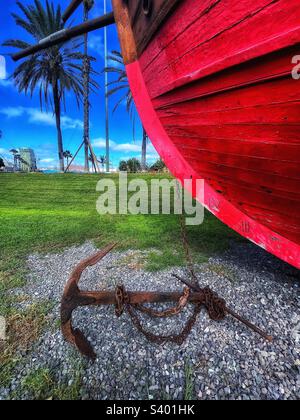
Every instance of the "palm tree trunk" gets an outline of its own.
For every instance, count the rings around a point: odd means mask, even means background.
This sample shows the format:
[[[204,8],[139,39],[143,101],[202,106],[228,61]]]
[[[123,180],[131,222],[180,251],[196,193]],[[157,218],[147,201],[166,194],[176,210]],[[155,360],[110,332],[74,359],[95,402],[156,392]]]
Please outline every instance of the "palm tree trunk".
[[[59,165],[61,173],[62,172],[64,172],[64,165],[63,146],[63,142],[61,126],[61,110],[59,94],[58,85],[57,80],[54,80],[52,84],[53,92],[54,107],[56,120],[57,135],[58,149]]]
[[[143,126],[143,133],[142,150],[142,155],[141,162],[142,170],[145,171],[146,169],[146,163],[147,145],[147,141],[148,137],[145,129]]]
[[[83,69],[84,91],[84,143],[85,165],[85,172],[89,172],[89,106],[90,108],[89,99],[89,83],[90,65],[88,57],[88,34],[84,34],[84,62]],[[89,9],[87,3],[84,3],[84,22],[88,21]]]

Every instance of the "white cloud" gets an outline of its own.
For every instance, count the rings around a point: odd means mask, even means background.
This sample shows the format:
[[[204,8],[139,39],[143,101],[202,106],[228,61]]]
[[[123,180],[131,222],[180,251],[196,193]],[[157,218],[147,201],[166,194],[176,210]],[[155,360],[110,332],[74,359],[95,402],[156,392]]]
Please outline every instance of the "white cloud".
[[[147,152],[153,154],[158,155],[158,154],[152,143],[150,143],[152,142],[148,143],[147,148]]]
[[[140,156],[142,148],[142,142],[140,141],[134,144],[132,143],[121,143],[119,144],[114,141],[110,140],[110,145],[111,151],[116,152],[120,152],[132,155],[136,157]],[[147,147],[147,159],[152,160],[156,160],[159,156],[152,144],[148,142]],[[106,142],[104,138],[93,139],[92,143],[93,147],[103,149],[106,147]],[[122,158],[123,160],[128,158],[128,156]]]
[[[93,147],[102,149],[106,148],[106,139],[102,138],[97,138],[92,141],[92,145]],[[114,141],[110,140],[110,147],[114,148],[116,144]]]
[[[114,141],[110,140],[110,147],[112,151],[129,153],[131,152],[135,153],[141,151],[141,144],[125,143],[121,143],[119,144]],[[106,140],[103,138],[97,138],[99,139],[94,139],[92,142],[93,147],[102,149],[106,147]]]
[[[117,144],[113,149],[114,151],[127,152],[125,153],[134,152],[140,152],[141,150],[141,145],[137,144],[127,143],[123,143],[125,144]]]
[[[100,56],[104,57],[104,42],[102,36],[94,35],[90,35],[89,37],[88,44],[89,48],[93,51],[100,55]]]
[[[0,111],[0,113],[4,115],[8,118],[13,118],[22,116],[24,113],[24,111],[22,107],[8,107],[6,108],[2,108]]]
[[[9,107],[0,109],[0,113],[4,115],[8,118],[16,118],[26,115],[28,118],[28,122],[30,123],[51,126],[55,126],[56,124],[55,117],[53,113],[43,112],[39,109],[34,108],[18,107]],[[75,119],[65,116],[61,116],[61,124],[63,129],[83,129],[83,123],[80,119]]]
[[[0,77],[0,87],[14,87],[14,84],[12,80],[10,79],[1,79]]]
[[[88,42],[88,46],[91,52],[91,55],[93,55],[93,52],[99,55],[100,55],[100,57],[104,58],[104,40],[102,36],[91,34],[93,35],[89,35]],[[111,66],[117,68],[124,68],[124,65],[120,63],[109,58],[108,62],[108,66]],[[108,56],[110,56],[112,52],[108,51]]]
[[[69,117],[64,116],[61,118],[62,126],[65,129],[81,129],[83,128],[83,124],[82,120],[77,119],[73,119]]]
[[[51,163],[57,161],[53,158],[44,158],[46,159],[42,159],[38,162],[43,163]]]
[[[28,115],[29,117],[29,122],[33,123],[37,123],[45,125],[51,125],[49,126],[55,125],[55,122],[53,114],[47,113],[45,113],[37,109],[29,108],[25,109],[24,107],[24,113]]]
[[[147,154],[147,159],[152,160],[157,160],[159,157],[159,155],[157,154]]]
[[[108,67],[111,67],[119,69],[124,69],[124,65],[110,58],[109,60],[108,58]],[[121,104],[126,106],[126,101],[123,101]]]
[[[5,57],[0,55],[0,80],[2,80],[6,78],[6,62]]]

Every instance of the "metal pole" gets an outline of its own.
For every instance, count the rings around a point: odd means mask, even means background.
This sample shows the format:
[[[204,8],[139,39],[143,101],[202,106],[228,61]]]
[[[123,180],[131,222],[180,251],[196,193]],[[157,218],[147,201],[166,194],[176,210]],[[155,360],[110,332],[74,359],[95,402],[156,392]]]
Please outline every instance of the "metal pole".
[[[115,23],[114,14],[110,13],[106,15],[86,22],[69,29],[65,29],[53,34],[46,38],[41,40],[38,44],[29,47],[13,55],[12,56],[13,60],[17,61],[23,58],[27,57],[40,51],[51,47],[68,41],[73,38],[83,35],[87,33],[104,27]]]
[[[80,146],[77,150],[75,154],[72,158],[67,167],[65,170],[65,173],[68,172],[69,169],[73,162],[77,156],[79,152],[83,146],[84,145],[84,141],[83,141]]]
[[[91,155],[92,158],[92,162],[95,168],[95,172],[98,173],[96,172],[100,173],[100,170],[97,158],[95,154],[91,143],[90,142],[89,138],[88,140],[88,145]]]
[[[72,14],[73,14],[83,1],[84,0],[72,0],[72,1],[67,8],[64,13],[62,17],[63,22],[66,22]]]
[[[106,139],[106,171],[110,173],[110,150],[109,131],[109,111],[108,90],[108,74],[105,70],[105,117]],[[104,43],[105,65],[105,69],[107,68],[108,64],[107,56],[108,52],[107,37],[107,27],[104,27]],[[104,15],[108,14],[107,13],[107,9],[106,0],[104,0]]]

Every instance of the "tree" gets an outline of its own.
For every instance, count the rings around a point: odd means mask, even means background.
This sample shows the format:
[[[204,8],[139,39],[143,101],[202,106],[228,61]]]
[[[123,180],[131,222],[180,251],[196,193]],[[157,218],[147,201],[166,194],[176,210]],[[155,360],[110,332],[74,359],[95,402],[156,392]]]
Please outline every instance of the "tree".
[[[84,95],[82,79],[82,72],[81,63],[83,59],[83,54],[79,52],[80,44],[77,41],[52,47],[37,53],[26,59],[15,69],[13,76],[15,84],[19,91],[32,96],[37,89],[39,94],[41,109],[44,103],[47,109],[50,103],[54,112],[56,121],[58,152],[60,170],[64,171],[63,141],[61,125],[61,117],[62,107],[66,108],[66,92],[71,91],[75,94],[78,106]],[[29,35],[33,37],[35,42],[39,42],[53,33],[64,29],[61,10],[59,5],[55,8],[53,4],[47,0],[44,8],[39,0],[34,0],[34,4],[26,6],[17,0],[17,4],[24,16],[20,16],[14,13],[12,15],[15,20],[16,25],[24,29]],[[20,49],[28,48],[30,44],[22,40],[11,39],[6,41],[3,45]],[[95,81],[90,80],[89,86],[97,88],[98,86]]]
[[[0,157],[0,169],[1,171],[4,167],[5,168],[4,160]]]
[[[63,152],[63,155],[64,157],[67,161],[67,168],[69,165],[69,159],[72,159],[73,157],[73,156],[69,150],[67,150]]]
[[[159,172],[163,172],[166,168],[166,166],[162,160],[163,159],[158,159],[150,168],[151,171]]]
[[[107,160],[106,157],[107,156],[100,156],[99,160],[97,161],[101,164],[102,168],[103,172],[104,172],[105,165]]]
[[[108,93],[109,96],[121,91],[125,90],[125,94],[118,100],[115,106],[113,111],[115,112],[118,107],[125,101],[128,113],[129,113],[131,118],[133,117],[134,105],[133,96],[129,84],[126,71],[124,65],[124,61],[122,56],[120,52],[116,51],[112,51],[108,58],[111,63],[116,63],[114,66],[113,64],[105,69],[106,72],[114,74],[118,76],[117,79],[109,83],[110,86],[113,86]],[[147,167],[146,162],[148,136],[144,127],[143,128],[142,153],[141,162],[141,166],[142,170],[146,170]]]
[[[125,160],[121,160],[123,161],[120,161],[119,166],[119,171],[123,172],[127,172],[128,171],[127,162]]]
[[[88,54],[88,34],[84,34],[84,48],[83,71],[84,95],[84,142],[85,164],[85,171],[89,173],[89,142],[90,140],[89,136],[90,126],[89,122],[90,106],[89,98],[90,92],[89,85],[91,65],[90,64],[90,58]],[[94,0],[84,0],[83,7],[84,5],[84,17],[83,19],[85,23],[88,19],[90,10],[94,7]]]
[[[127,168],[128,172],[133,173],[140,172],[142,168],[141,169],[141,164],[139,160],[135,158],[131,158],[133,159],[129,159],[126,164],[127,164]]]

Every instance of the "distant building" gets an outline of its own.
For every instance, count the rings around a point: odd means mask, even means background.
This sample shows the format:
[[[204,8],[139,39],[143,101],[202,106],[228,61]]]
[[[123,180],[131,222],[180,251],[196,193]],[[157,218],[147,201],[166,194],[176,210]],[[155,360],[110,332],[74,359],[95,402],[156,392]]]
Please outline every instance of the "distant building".
[[[37,171],[37,163],[35,154],[32,148],[20,148],[19,151],[20,159],[19,157],[20,166],[20,170],[23,172],[32,172]]]
[[[3,172],[7,172],[11,173],[14,172],[14,167],[12,166],[5,166],[5,169],[4,167]]]

